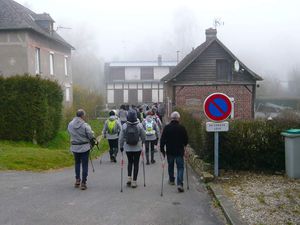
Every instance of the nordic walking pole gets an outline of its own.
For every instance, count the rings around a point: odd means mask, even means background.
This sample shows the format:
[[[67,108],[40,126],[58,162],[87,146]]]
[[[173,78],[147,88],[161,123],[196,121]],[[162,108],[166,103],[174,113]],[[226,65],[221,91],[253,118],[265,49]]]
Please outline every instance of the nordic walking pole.
[[[91,156],[92,150],[89,155],[90,156],[90,160],[93,172],[95,172],[94,166],[92,160]]]
[[[121,192],[123,192],[123,168],[124,162],[123,155],[123,151],[122,153],[121,166]]]
[[[187,185],[187,190],[189,190],[189,186],[188,173],[188,168],[187,164],[188,154],[186,148],[185,149],[185,157],[186,171]]]
[[[164,177],[164,173],[165,161],[165,157],[164,159],[161,155],[163,153],[160,153],[160,156],[162,163],[162,176],[161,191],[161,196],[163,196],[163,189]]]
[[[100,154],[100,151],[99,144],[102,138],[102,135],[100,135],[99,138],[97,145],[96,145],[99,151]],[[100,166],[102,163],[102,156],[100,156]]]
[[[143,172],[144,184],[144,188],[146,186],[145,181],[145,167],[144,156],[144,152],[142,148],[142,153],[140,154],[142,154],[143,168]]]

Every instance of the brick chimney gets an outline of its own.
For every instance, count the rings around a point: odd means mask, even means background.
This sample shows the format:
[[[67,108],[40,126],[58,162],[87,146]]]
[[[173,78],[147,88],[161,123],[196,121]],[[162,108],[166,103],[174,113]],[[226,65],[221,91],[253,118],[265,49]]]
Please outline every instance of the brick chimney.
[[[208,28],[208,30],[207,28],[205,32],[206,36],[206,41],[213,40],[211,39],[216,39],[217,37],[217,30],[212,28]]]
[[[158,66],[161,66],[162,64],[162,56],[160,55],[158,55]]]

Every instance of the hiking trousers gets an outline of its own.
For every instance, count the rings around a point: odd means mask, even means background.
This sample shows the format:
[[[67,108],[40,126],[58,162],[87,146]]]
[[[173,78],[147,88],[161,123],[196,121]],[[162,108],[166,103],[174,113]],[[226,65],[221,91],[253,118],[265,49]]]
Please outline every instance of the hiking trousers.
[[[128,177],[131,177],[132,175],[132,167],[134,167],[133,174],[133,181],[136,181],[137,179],[139,168],[139,162],[141,151],[137,151],[139,152],[126,152],[126,153],[128,160],[128,168],[127,166],[128,172]]]
[[[75,163],[75,178],[77,179],[81,179],[81,181],[85,183],[87,179],[88,173],[88,168],[89,152],[91,151],[85,151],[87,152],[79,153],[73,152]],[[80,177],[80,168],[82,165],[82,180]]]
[[[114,156],[112,157],[116,157],[118,152],[118,138],[116,139],[108,139],[110,150],[109,152],[111,157]]]
[[[170,182],[174,182],[175,181],[174,172],[174,165],[176,162],[177,170],[177,185],[179,185],[183,186],[183,182],[184,168],[184,161],[183,156],[179,156],[167,155],[168,166],[169,180]]]
[[[154,147],[156,140],[151,140],[153,141],[145,141],[146,156],[146,160],[148,164],[149,162],[149,149],[151,152],[151,161],[155,160],[154,159]]]

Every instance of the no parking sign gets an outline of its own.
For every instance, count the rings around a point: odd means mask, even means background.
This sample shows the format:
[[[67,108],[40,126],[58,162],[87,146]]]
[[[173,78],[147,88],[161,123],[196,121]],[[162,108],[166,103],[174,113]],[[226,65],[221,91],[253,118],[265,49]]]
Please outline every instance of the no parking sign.
[[[229,129],[229,123],[225,121],[226,122],[221,122],[225,120],[231,115],[232,111],[232,104],[230,99],[226,94],[220,93],[213,93],[206,98],[203,105],[204,109],[204,112],[208,119],[212,120],[214,122],[207,122],[206,125],[206,131],[210,132],[214,132],[214,175],[217,176],[219,175],[218,169],[219,159],[219,136],[218,132],[222,132],[230,130]]]
[[[204,107],[204,112],[205,114],[210,120],[218,122],[225,120],[229,117],[232,111],[232,105],[230,99],[226,94],[220,93],[213,93],[206,98],[203,105]]]

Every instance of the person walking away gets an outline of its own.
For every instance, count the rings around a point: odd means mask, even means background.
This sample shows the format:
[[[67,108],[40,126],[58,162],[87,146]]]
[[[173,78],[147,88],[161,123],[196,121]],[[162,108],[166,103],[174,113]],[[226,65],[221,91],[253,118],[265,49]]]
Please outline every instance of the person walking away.
[[[126,124],[127,118],[127,112],[125,106],[126,105],[121,105],[120,108],[118,115],[119,118],[121,122],[121,124],[122,126],[125,122]]]
[[[163,123],[163,119],[165,114],[165,109],[164,104],[162,101],[160,104],[159,102],[158,109],[158,115],[162,123]]]
[[[121,130],[121,126],[116,115],[114,111],[110,111],[109,113],[109,117],[106,121],[102,132],[103,137],[107,139],[109,143],[110,151],[109,150],[110,158],[111,162],[115,162],[116,164],[117,160],[116,159],[118,151],[118,142],[119,134]]]
[[[129,110],[128,112],[127,119],[127,123],[123,124],[119,139],[120,152],[121,151],[122,152],[125,150],[128,160],[128,180],[127,185],[133,187],[131,188],[136,188],[137,186],[137,182],[136,184],[139,168],[139,161],[142,149],[142,145],[145,141],[145,132],[143,128],[141,122],[140,124],[137,118],[137,114],[135,110]],[[132,168],[133,170],[133,180],[132,177]]]
[[[145,113],[144,115],[143,108],[141,107],[139,107],[139,110],[137,114],[138,118],[141,123],[143,122],[145,118]]]
[[[91,144],[91,140],[95,140],[94,133],[91,128],[90,125],[85,122],[85,117],[86,113],[83,109],[79,109],[76,114],[72,121],[68,125],[68,131],[70,135],[71,146],[70,149],[73,153],[75,162],[75,189],[80,187],[82,191],[83,190],[87,189],[87,185],[86,185],[88,173],[88,166],[89,154],[92,147]],[[80,168],[82,165],[82,175],[80,179]]]
[[[150,164],[149,159],[149,148],[151,151],[151,164],[153,164],[157,161],[154,160],[154,146],[160,136],[160,131],[157,124],[156,123],[152,116],[153,116],[153,112],[149,111],[147,116],[145,120],[144,120],[142,124],[146,134],[145,144],[146,152],[146,164],[148,165]]]
[[[188,137],[187,132],[184,126],[179,123],[180,115],[177,111],[171,112],[171,122],[167,125],[165,127],[162,134],[160,141],[160,151],[162,152],[163,156],[167,155],[168,166],[169,180],[169,185],[175,185],[174,168],[174,163],[176,163],[177,169],[177,187],[179,192],[184,192],[183,184],[184,164],[184,155],[185,147],[188,143]],[[166,145],[166,151],[164,150]]]

